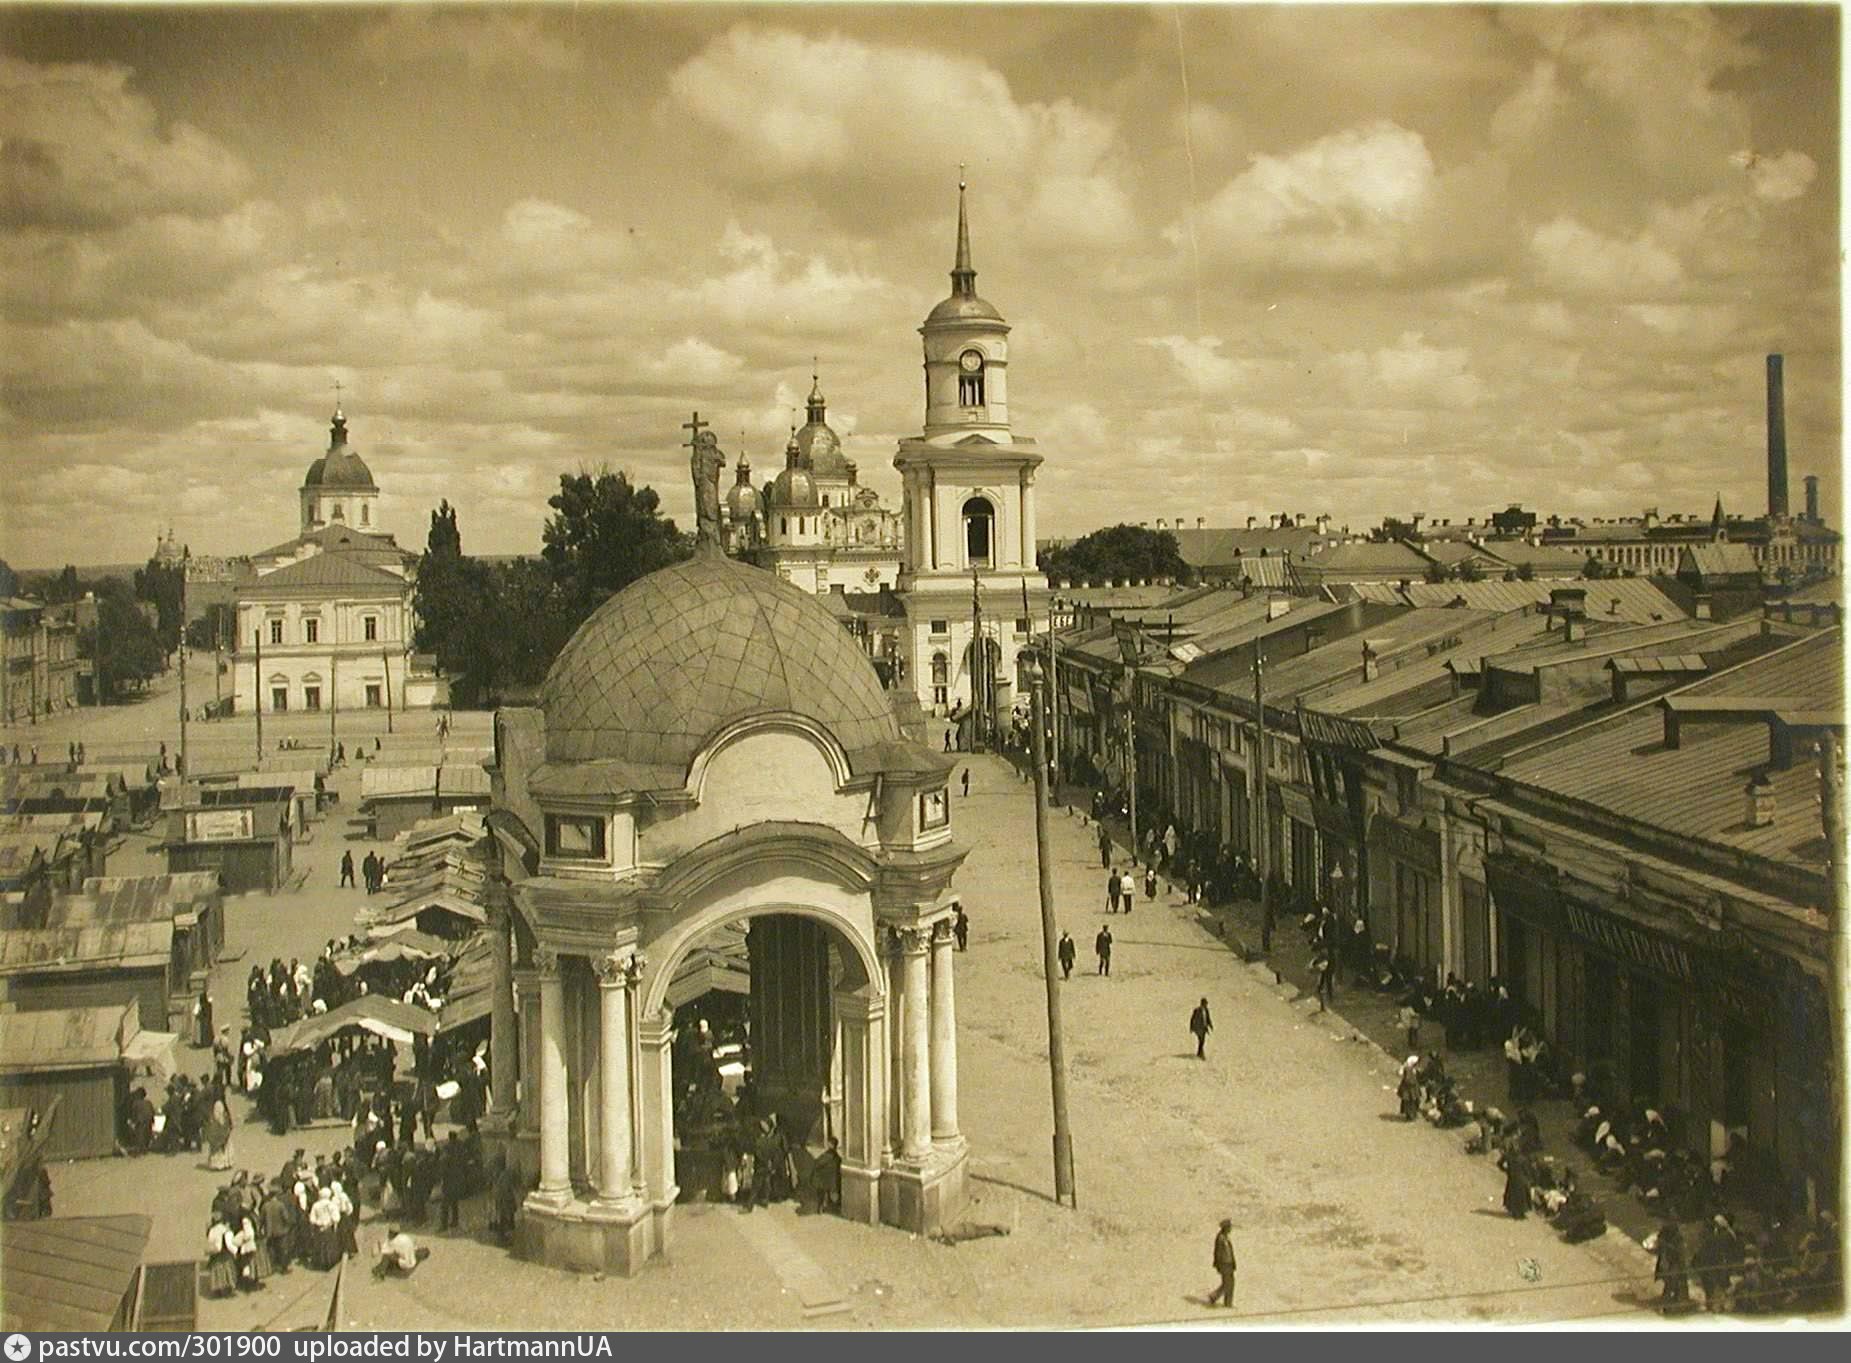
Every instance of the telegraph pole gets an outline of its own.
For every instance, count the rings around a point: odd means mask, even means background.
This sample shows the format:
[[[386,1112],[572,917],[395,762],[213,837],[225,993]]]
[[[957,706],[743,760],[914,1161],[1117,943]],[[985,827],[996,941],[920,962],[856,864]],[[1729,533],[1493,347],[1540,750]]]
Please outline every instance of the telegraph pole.
[[[337,740],[336,727],[336,714],[338,706],[338,656],[337,641],[331,641],[329,699],[330,735],[328,757],[330,771],[332,771]]]
[[[187,604],[188,600],[187,586],[190,573],[190,548],[183,550],[181,569],[182,573],[181,626],[178,651],[180,676],[179,698],[180,714],[180,740],[179,771],[182,777],[191,773],[188,746],[189,722],[187,688],[187,645],[186,632],[188,620]]]
[[[1254,697],[1256,716],[1256,744],[1253,762],[1255,868],[1259,886],[1262,921],[1262,950],[1270,953],[1274,923],[1274,911],[1270,896],[1267,836],[1266,798],[1267,790],[1266,763],[1266,729],[1263,682],[1263,657],[1257,640],[1253,661]]]
[[[1820,803],[1830,885],[1829,894],[1830,959],[1828,965],[1827,988],[1837,1076],[1836,1105],[1842,1119],[1847,1093],[1851,1091],[1851,1051],[1846,1032],[1845,991],[1851,983],[1851,926],[1846,922],[1846,885],[1844,795],[1839,740],[1835,730],[1826,729],[1818,747],[1821,780]],[[1851,1178],[1848,1173],[1846,1144],[1841,1121],[1837,1169],[1838,1185],[1836,1201],[1841,1217],[1851,1194]],[[1841,1292],[1851,1291],[1851,1276],[1847,1276],[1842,1244],[1836,1247],[1841,1276]]]
[[[1048,805],[1048,772],[1043,725],[1046,713],[1042,673],[1031,655],[1029,675],[1031,693],[1032,757],[1035,764],[1035,799],[1039,900],[1042,932],[1048,1027],[1048,1046],[1054,1125],[1053,1146],[1056,1199],[1078,1209],[1074,1185],[1072,1143],[1068,1114],[1060,987],[1057,977],[1057,943],[1051,872]]]
[[[1137,772],[1135,756],[1135,719],[1133,701],[1135,685],[1133,670],[1127,665],[1126,671],[1125,722],[1125,742],[1128,796],[1129,831],[1132,859],[1136,861],[1138,850],[1137,781]]]
[[[262,686],[261,655],[262,627],[254,631],[255,647],[252,696],[256,722],[256,748],[257,760],[260,768],[264,757],[262,722]]]
[[[985,675],[988,671],[989,662],[983,634],[979,571],[974,564],[972,570],[973,594],[973,636],[970,651],[972,751],[983,751],[983,742],[988,731]]]
[[[384,671],[384,690],[386,706],[387,730],[390,735],[393,731],[392,694],[390,672],[390,660],[388,652],[382,649],[382,664]]]

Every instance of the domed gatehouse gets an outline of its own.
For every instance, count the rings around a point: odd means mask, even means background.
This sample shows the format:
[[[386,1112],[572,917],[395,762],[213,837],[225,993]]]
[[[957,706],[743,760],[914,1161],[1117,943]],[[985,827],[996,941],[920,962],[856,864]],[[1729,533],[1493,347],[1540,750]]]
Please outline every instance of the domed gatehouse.
[[[536,1185],[519,1210],[514,1243],[520,1256],[574,1268],[631,1273],[668,1245],[676,1201],[726,1195],[754,1142],[785,1142],[799,1195],[834,1203],[832,1142],[840,1161],[840,1214],[928,1233],[953,1220],[963,1199],[966,1149],[958,1124],[951,881],[966,852],[951,839],[946,759],[904,738],[867,657],[817,599],[721,553],[717,444],[704,432],[693,447],[699,547],[693,560],[651,574],[605,602],[565,647],[545,681],[540,706],[497,714],[492,816],[505,892],[494,1018],[494,1103],[511,1156]],[[730,993],[745,1045],[712,1053]]]

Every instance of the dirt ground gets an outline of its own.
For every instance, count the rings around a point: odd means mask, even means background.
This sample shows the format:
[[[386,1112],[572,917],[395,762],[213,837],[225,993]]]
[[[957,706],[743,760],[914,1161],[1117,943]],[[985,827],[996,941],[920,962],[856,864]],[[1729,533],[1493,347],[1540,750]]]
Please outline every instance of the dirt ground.
[[[961,1120],[972,1151],[968,1223],[1007,1232],[952,1245],[779,1208],[751,1214],[703,1205],[678,1208],[672,1252],[630,1281],[565,1274],[516,1261],[481,1235],[486,1208],[470,1207],[461,1233],[419,1236],[434,1252],[411,1279],[382,1283],[350,1270],[345,1323],[353,1328],[768,1328],[1097,1327],[1155,1323],[1281,1325],[1411,1321],[1518,1322],[1649,1319],[1650,1257],[1616,1231],[1587,1246],[1566,1246],[1539,1220],[1513,1221],[1500,1210],[1501,1178],[1488,1158],[1463,1155],[1460,1134],[1396,1120],[1392,1061],[1334,1014],[1319,1018],[1262,968],[1247,966],[1172,896],[1139,901],[1130,916],[1107,916],[1094,830],[1065,809],[1051,819],[1056,907],[1080,948],[1080,964],[1063,991],[1079,1210],[1051,1201],[1051,1117],[1031,792],[1000,759],[971,758],[971,795],[953,797],[954,830],[972,851],[957,882],[972,922],[970,950],[957,959]],[[291,893],[236,897],[228,908],[228,958],[214,974],[221,1018],[237,1018],[250,963],[315,954],[327,937],[347,931],[364,894],[336,888],[341,851],[366,852],[349,827],[359,777],[351,767],[331,783],[342,799],[296,856],[306,881]],[[52,1172],[59,1215],[147,1211],[157,1218],[151,1261],[199,1256],[216,1178],[195,1155],[71,1162]],[[332,1276],[299,1269],[252,1295],[200,1304],[202,1327],[239,1329],[316,1324],[326,1311]],[[331,1151],[348,1137],[338,1123],[277,1138],[248,1121],[234,1137],[236,1165],[271,1175],[295,1147]],[[1221,1216],[1232,1217],[1240,1270],[1234,1310],[1209,1309],[1211,1242]],[[171,704],[106,712],[91,747],[141,731],[172,736]],[[1205,995],[1216,1019],[1206,1062],[1196,1060],[1186,1019]],[[111,863],[112,874],[161,869],[139,835]],[[1091,942],[1103,922],[1117,939],[1110,979],[1095,974]],[[457,714],[451,741],[486,740],[489,716]],[[805,1314],[818,1271],[840,1301],[828,1314]],[[365,1256],[387,1231],[370,1210],[360,1232]],[[206,1069],[205,1052],[183,1051],[189,1069]],[[254,736],[223,731],[228,752]]]

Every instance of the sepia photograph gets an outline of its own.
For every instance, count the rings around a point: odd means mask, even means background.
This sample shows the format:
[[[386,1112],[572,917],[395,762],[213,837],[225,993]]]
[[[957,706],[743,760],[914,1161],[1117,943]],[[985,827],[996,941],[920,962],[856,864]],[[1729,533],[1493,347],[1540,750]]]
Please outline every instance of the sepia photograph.
[[[57,1333],[188,1332],[215,1357],[610,1357],[624,1332],[1812,1330],[1844,1327],[1847,1164],[1842,6],[1829,3],[97,3],[0,0],[0,1312],[6,1363],[36,1363]]]

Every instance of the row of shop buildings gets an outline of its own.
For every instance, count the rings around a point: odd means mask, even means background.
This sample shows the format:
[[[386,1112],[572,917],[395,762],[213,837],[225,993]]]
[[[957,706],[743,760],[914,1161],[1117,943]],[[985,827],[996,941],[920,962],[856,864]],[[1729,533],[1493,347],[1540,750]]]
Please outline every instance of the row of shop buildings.
[[[1843,731],[1842,610],[1837,603],[1758,608],[1730,619],[1695,618],[1646,580],[1443,584],[1444,605],[1388,594],[1348,593],[1349,600],[1205,589],[1136,608],[1084,611],[1055,640],[1056,725],[1068,765],[1122,785],[1132,734],[1143,820],[1165,819],[1269,870],[1295,910],[1321,904],[1365,921],[1370,938],[1429,979],[1505,985],[1563,1062],[1619,1102],[1643,1098],[1679,1109],[1696,1152],[1714,1158],[1729,1147],[1790,1205],[1833,1197],[1843,1090],[1827,999],[1833,877],[1821,817],[1819,739]],[[1256,809],[1256,765],[1264,764],[1264,809]]]

